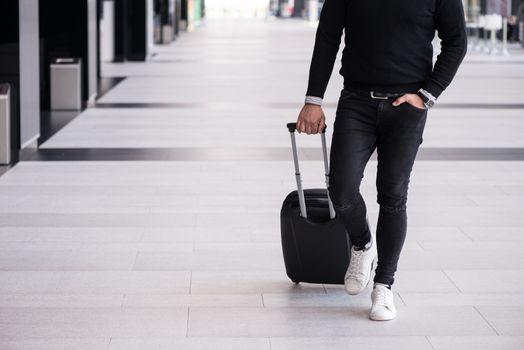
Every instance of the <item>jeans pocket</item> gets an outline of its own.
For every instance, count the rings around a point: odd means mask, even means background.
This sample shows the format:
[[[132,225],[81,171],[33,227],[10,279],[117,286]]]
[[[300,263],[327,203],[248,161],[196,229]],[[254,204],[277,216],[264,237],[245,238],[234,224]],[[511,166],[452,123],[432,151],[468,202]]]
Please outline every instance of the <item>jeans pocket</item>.
[[[413,105],[408,102],[404,102],[404,104],[405,104],[410,108],[420,112],[426,112],[427,110],[427,108],[420,108]]]

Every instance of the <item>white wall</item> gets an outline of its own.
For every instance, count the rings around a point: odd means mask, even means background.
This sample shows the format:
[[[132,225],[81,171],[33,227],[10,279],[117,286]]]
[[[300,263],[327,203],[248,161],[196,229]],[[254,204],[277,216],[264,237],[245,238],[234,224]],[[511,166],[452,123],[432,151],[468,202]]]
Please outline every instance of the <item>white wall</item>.
[[[97,70],[98,66],[98,51],[97,30],[98,26],[97,19],[97,0],[88,0],[88,62],[88,102],[93,104],[95,97],[96,99],[98,84]]]
[[[154,5],[153,0],[147,0],[146,7],[146,44],[146,60],[153,53],[154,41]]]
[[[21,149],[35,141],[40,135],[40,87],[39,80],[40,74],[39,59],[39,12],[38,1],[30,0],[19,0],[19,7],[20,55],[20,138]]]
[[[114,24],[115,20],[114,7],[114,1],[103,1],[103,17],[100,24],[100,40],[101,60],[104,62],[110,62],[114,60],[115,51],[114,49],[115,41]]]
[[[267,15],[269,4],[269,0],[206,0],[205,7],[206,5],[206,18],[263,18]]]

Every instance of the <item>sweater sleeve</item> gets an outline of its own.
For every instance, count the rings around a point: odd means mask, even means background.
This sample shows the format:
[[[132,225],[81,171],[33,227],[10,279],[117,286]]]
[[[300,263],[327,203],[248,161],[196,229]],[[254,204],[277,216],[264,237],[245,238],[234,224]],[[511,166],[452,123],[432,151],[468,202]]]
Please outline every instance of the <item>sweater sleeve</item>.
[[[309,73],[308,86],[306,96],[313,96],[323,98],[331,75],[339,47],[343,30],[345,23],[345,12],[346,14],[345,0],[325,0],[320,16],[320,18],[316,33],[315,43]]]
[[[436,97],[440,95],[452,81],[467,51],[467,38],[463,6],[461,0],[437,0],[435,12],[435,27],[441,40],[441,51],[437,58],[431,75],[424,83],[422,87]]]

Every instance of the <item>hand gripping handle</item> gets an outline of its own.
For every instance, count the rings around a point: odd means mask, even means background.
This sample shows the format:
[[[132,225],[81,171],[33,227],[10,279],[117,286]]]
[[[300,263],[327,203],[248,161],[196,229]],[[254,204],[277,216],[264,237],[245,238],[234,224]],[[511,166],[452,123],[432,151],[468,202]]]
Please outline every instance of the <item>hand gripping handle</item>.
[[[288,132],[293,133],[296,131],[296,122],[292,122],[294,123],[287,123]],[[327,126],[325,126],[321,133],[325,133],[327,128]]]

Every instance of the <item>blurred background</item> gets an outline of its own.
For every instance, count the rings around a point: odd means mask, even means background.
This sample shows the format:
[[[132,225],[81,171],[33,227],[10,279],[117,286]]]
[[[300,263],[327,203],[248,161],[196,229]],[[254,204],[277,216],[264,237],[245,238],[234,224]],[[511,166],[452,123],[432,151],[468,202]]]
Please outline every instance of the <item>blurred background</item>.
[[[52,111],[64,110],[57,98],[58,105],[52,106],[53,95],[52,72],[66,72],[58,67],[57,59],[75,59],[80,74],[77,78],[81,88],[74,92],[74,110],[81,110],[93,104],[119,80],[104,71],[108,63],[143,62],[154,59],[167,47],[172,47],[173,54],[184,54],[182,42],[191,36],[200,37],[201,33],[189,34],[208,23],[210,28],[214,22],[228,21],[226,26],[238,26],[238,35],[242,34],[242,23],[249,21],[265,31],[271,32],[272,28],[295,27],[306,27],[315,28],[323,4],[321,0],[87,0],[73,2],[64,0],[20,1],[3,1],[0,17],[4,29],[0,37],[0,82],[10,86],[9,145],[2,150],[10,156],[4,155],[3,165],[10,164],[19,158],[19,152],[30,145],[33,150],[56,126],[66,124],[67,116],[58,118]],[[464,0],[463,4],[470,37],[470,52],[484,58],[490,57],[508,58],[513,53],[519,55],[522,47],[524,15],[523,2],[519,0]],[[288,45],[300,44],[310,50],[312,46],[312,37],[309,32],[306,36],[289,37]],[[436,56],[440,51],[437,37],[434,44]],[[290,21],[295,24],[274,23],[275,21]],[[308,56],[307,49],[302,56],[305,62]],[[56,96],[62,95],[55,87]],[[301,67],[302,74],[308,67]],[[75,115],[69,112],[62,115]]]

